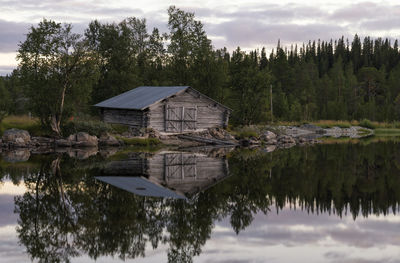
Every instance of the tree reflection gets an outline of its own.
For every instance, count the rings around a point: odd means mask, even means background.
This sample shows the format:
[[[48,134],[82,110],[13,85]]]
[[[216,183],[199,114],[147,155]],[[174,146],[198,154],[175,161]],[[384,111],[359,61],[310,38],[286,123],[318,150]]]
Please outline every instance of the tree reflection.
[[[297,147],[266,154],[259,150],[243,150],[232,153],[229,157],[229,167],[230,177],[207,191],[199,193],[188,200],[178,200],[154,198],[137,196],[93,179],[99,173],[104,165],[104,160],[97,157],[84,161],[79,161],[65,157],[50,157],[40,161],[40,165],[23,176],[28,191],[15,199],[16,211],[19,215],[18,230],[20,241],[27,249],[32,258],[44,262],[67,262],[73,257],[86,254],[95,259],[104,256],[117,256],[123,259],[145,256],[146,245],[150,243],[154,249],[161,244],[168,244],[168,262],[192,262],[193,258],[201,253],[201,249],[210,237],[215,222],[228,217],[233,230],[238,234],[252,223],[255,214],[260,212],[267,214],[273,206],[278,211],[288,205],[306,210],[310,213],[329,213],[341,216],[350,212],[354,219],[361,215],[365,217],[371,214],[386,214],[399,211],[400,190],[400,149],[397,143],[385,143],[362,145],[343,144],[333,145],[321,145],[310,148]]]

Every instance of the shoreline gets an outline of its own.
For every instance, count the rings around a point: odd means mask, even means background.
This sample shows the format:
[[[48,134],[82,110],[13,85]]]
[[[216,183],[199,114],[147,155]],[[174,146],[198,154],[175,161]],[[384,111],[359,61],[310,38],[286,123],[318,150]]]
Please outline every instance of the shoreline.
[[[191,151],[204,151],[213,150],[221,148],[258,148],[266,152],[272,152],[279,149],[293,147],[297,145],[302,146],[307,145],[322,144],[329,140],[343,140],[344,138],[355,139],[370,137],[374,135],[374,131],[357,126],[346,128],[332,127],[334,128],[323,128],[310,124],[305,124],[300,126],[264,126],[262,132],[254,136],[242,137],[242,134],[234,131],[229,132],[223,129],[217,128],[190,134],[197,136],[195,140],[191,140],[189,136],[171,135],[169,136],[161,135],[154,131],[148,134],[144,137],[121,137],[121,135],[104,134],[98,138],[83,132],[76,133],[65,138],[60,139],[41,137],[31,137],[27,131],[14,129],[7,130],[0,141],[0,153],[4,156],[11,162],[27,161],[31,155],[42,154],[67,154],[71,157],[79,159],[86,159],[98,153],[105,157],[108,157],[130,149],[134,150],[153,151],[164,150]],[[205,142],[213,139],[217,142],[223,140],[231,144],[203,143],[198,139],[203,137]]]

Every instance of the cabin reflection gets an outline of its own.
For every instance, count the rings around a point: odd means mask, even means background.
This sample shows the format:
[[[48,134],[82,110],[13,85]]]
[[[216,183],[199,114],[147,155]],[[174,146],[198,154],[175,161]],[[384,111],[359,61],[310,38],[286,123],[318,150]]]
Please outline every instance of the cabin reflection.
[[[189,198],[209,188],[228,177],[228,163],[225,157],[217,158],[198,153],[174,152],[165,152],[148,156],[142,154],[135,154],[131,156],[127,160],[109,162],[103,170],[101,176],[97,176],[96,179],[133,193],[138,195],[159,197],[182,198],[182,199]]]

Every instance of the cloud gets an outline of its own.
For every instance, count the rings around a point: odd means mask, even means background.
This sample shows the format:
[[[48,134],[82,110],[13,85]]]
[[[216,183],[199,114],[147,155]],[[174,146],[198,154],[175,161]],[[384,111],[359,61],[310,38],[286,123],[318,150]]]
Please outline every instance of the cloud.
[[[7,76],[5,75],[11,74],[11,72],[17,67],[13,66],[4,66],[0,65],[0,76]]]
[[[366,21],[360,24],[361,25],[359,26],[365,30],[374,30],[378,31],[380,30],[385,31],[395,29],[400,29],[400,21],[399,19],[387,18],[383,18],[381,19],[377,19]]]
[[[285,44],[308,42],[308,40],[328,40],[338,38],[344,35],[349,35],[347,28],[341,26],[315,23],[302,25],[291,23],[267,24],[256,20],[248,19],[241,19],[214,25],[208,28],[211,34],[225,37],[226,44],[231,48],[238,46],[245,47],[253,47],[268,46],[276,44],[279,39]]]
[[[396,38],[400,36],[400,5],[395,3],[366,1],[357,3],[349,3],[333,5],[298,4],[294,3],[243,3],[237,2],[229,5],[223,1],[206,5],[187,1],[176,7],[190,12],[194,12],[197,19],[203,22],[206,31],[216,48],[227,47],[230,51],[239,46],[245,50],[259,48],[264,46],[268,49],[274,48],[279,40],[283,46],[306,43],[310,40],[324,40],[337,39],[343,36],[352,40],[355,33],[363,36]],[[0,20],[0,53],[16,51],[19,40],[23,40],[31,23],[35,24],[45,17],[56,21],[73,23],[75,33],[83,33],[89,22],[95,19],[105,22],[118,22],[127,17],[134,16],[147,19],[148,28],[149,32],[155,27],[159,28],[162,33],[168,31],[167,24],[168,20],[167,11],[168,3],[152,1],[153,9],[141,2],[131,5],[94,0],[83,1],[75,0],[62,0],[58,1],[46,0],[41,1],[31,0],[12,1],[7,0],[2,3],[3,9],[0,13],[1,18],[9,20]],[[12,16],[16,17],[15,21],[27,21],[25,22],[11,22]]]
[[[23,0],[19,1],[6,1],[3,5],[10,11],[16,12],[21,9],[21,13],[29,11],[33,14],[32,18],[36,20],[44,17],[48,17],[54,19],[58,17],[67,17],[66,22],[77,21],[87,21],[96,18],[110,18],[123,16],[123,17],[143,15],[143,11],[138,8],[133,8],[128,6],[124,7],[114,7],[109,5],[109,3],[103,3],[100,1],[94,1],[62,0],[56,1],[46,0],[42,1],[30,0]]]
[[[383,12],[387,11],[385,7],[376,4],[371,2],[362,2],[364,3],[351,4],[338,9],[332,13],[328,18],[340,22],[356,22],[373,17],[381,15],[385,16]]]
[[[19,41],[21,41],[25,38],[25,34],[27,33],[30,26],[30,24],[26,23],[17,22],[13,22],[2,20],[0,18],[0,53],[13,52],[14,52],[18,49],[18,45]]]
[[[14,195],[3,194],[1,195],[0,196],[0,228],[8,225],[12,225],[16,224],[18,215],[14,214]]]
[[[400,5],[384,3],[364,2],[360,2],[362,3],[353,4],[340,8],[330,14],[327,21],[335,21],[335,23],[344,24],[349,24],[354,29],[358,31],[366,32],[377,31],[386,32],[389,30],[400,29],[400,20],[398,19],[400,15]],[[399,36],[399,33],[396,34]]]

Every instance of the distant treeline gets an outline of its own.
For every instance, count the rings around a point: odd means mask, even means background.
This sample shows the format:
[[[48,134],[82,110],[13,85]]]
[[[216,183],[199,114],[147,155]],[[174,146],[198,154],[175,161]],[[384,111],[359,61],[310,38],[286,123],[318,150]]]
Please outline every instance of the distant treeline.
[[[156,28],[149,32],[146,26],[146,20],[132,17],[117,23],[103,23],[96,20],[90,23],[83,37],[71,33],[71,25],[62,25],[45,19],[36,27],[32,27],[25,42],[21,43],[18,51],[19,67],[9,76],[0,78],[0,112],[12,114],[30,111],[51,127],[67,117],[81,113],[93,113],[90,105],[141,85],[189,85],[234,109],[232,124],[250,124],[267,122],[272,119],[298,121],[302,120],[331,119],[339,120],[366,119],[381,121],[393,121],[400,118],[400,56],[397,39],[394,43],[387,39],[365,37],[362,41],[356,34],[351,42],[343,37],[334,41],[311,41],[301,46],[282,47],[280,43],[268,56],[265,49],[244,52],[239,47],[233,52],[224,49],[215,49],[206,34],[200,21],[196,20],[193,13],[188,13],[173,6],[168,9],[168,32],[163,34]],[[271,91],[273,108],[271,112]],[[66,109],[58,107],[61,103]]]

